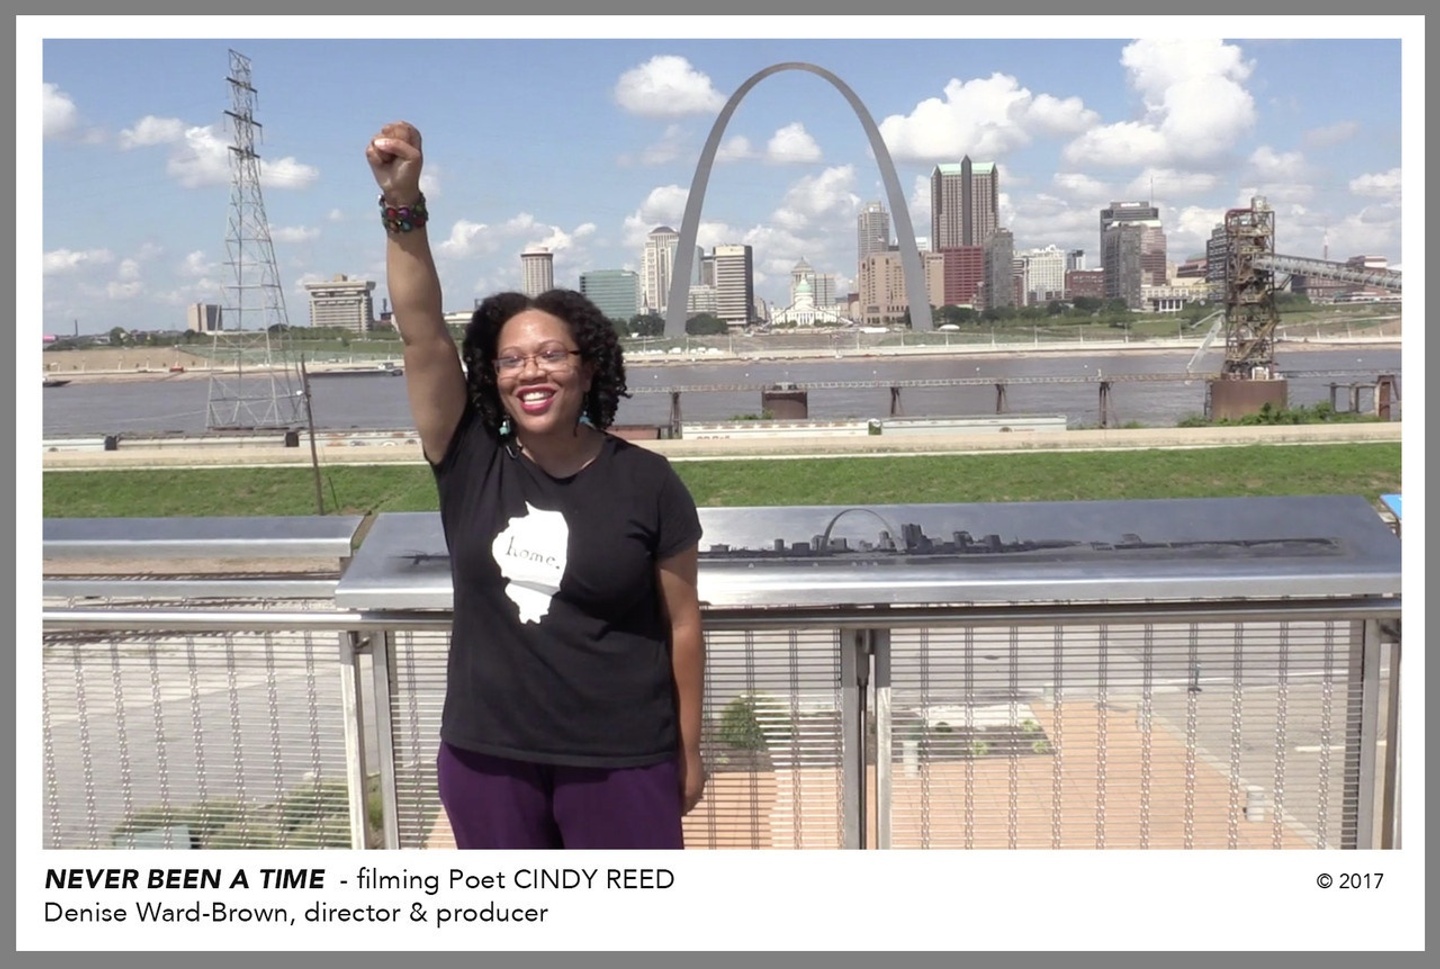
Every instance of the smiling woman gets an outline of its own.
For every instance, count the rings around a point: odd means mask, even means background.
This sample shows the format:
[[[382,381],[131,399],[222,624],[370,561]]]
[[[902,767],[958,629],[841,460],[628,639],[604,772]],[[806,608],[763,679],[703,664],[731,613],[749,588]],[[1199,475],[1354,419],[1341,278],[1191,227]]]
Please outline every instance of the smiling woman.
[[[474,311],[458,355],[441,311],[441,287],[425,231],[429,216],[420,188],[421,134],[406,122],[387,124],[367,146],[366,156],[381,192],[381,220],[387,232],[387,280],[405,352],[404,368],[412,416],[434,475],[455,593],[437,772],[440,794],[459,848],[683,848],[681,818],[701,799],[706,777],[700,751],[704,650],[696,588],[700,524],[694,500],[664,457],[606,433],[627,383],[615,327],[589,299],[573,291],[553,289],[535,296],[507,291],[487,298]]]

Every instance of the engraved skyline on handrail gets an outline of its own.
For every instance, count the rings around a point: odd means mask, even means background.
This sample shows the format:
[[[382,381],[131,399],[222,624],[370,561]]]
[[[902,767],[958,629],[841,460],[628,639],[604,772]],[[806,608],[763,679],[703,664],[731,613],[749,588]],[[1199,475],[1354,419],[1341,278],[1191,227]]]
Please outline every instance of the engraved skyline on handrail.
[[[1341,541],[1327,537],[1313,537],[1171,540],[1147,540],[1135,533],[1124,533],[1117,541],[1083,540],[1060,538],[1004,538],[996,532],[976,537],[969,530],[955,529],[945,538],[927,535],[920,524],[902,523],[897,530],[885,523],[873,539],[853,539],[833,534],[837,520],[848,512],[860,512],[885,521],[870,509],[848,509],[832,519],[825,529],[806,540],[789,541],[777,535],[768,547],[755,548],[718,541],[701,546],[701,559],[734,563],[792,563],[802,559],[813,563],[850,564],[859,562],[906,563],[922,560],[926,563],[975,557],[1012,556],[1064,559],[1097,555],[1189,558],[1280,557],[1341,554]]]

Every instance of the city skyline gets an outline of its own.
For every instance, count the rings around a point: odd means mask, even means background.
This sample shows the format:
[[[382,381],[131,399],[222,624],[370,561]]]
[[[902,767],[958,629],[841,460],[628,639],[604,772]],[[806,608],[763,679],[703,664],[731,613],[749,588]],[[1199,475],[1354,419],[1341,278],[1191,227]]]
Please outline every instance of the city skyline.
[[[864,101],[894,158],[916,232],[929,238],[931,172],[968,156],[999,170],[999,225],[1012,231],[1015,249],[1083,249],[1090,267],[1100,266],[1099,212],[1114,200],[1149,199],[1159,208],[1173,262],[1199,253],[1225,209],[1265,195],[1277,212],[1277,250],[1338,260],[1369,253],[1402,265],[1400,39],[1177,40],[1163,19],[1110,21],[1153,40],[555,40],[393,41],[414,63],[442,65],[399,83],[353,69],[381,48],[371,40],[46,40],[35,92],[44,144],[45,231],[41,264],[44,333],[182,328],[189,304],[222,301],[228,192],[225,65],[228,48],[250,57],[264,134],[262,184],[290,322],[306,323],[305,285],[344,275],[377,282],[376,303],[384,302],[383,234],[374,213],[375,191],[358,146],[384,121],[408,116],[425,134],[432,237],[450,311],[500,288],[523,289],[521,252],[539,246],[552,251],[554,284],[577,288],[581,272],[626,269],[642,274],[645,237],[660,225],[678,227],[700,147],[726,98],[755,71],[783,61],[811,61],[837,73]],[[769,77],[730,120],[703,213],[698,246],[749,245],[754,253],[755,297],[778,311],[790,303],[791,269],[801,260],[836,279],[837,293],[856,291],[858,216],[871,201],[889,206],[860,127],[835,91],[811,76]]]

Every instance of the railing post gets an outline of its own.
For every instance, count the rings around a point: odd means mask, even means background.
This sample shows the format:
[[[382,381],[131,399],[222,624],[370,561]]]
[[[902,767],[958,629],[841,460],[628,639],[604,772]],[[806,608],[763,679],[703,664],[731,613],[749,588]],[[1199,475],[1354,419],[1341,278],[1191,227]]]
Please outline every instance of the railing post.
[[[862,849],[866,847],[866,792],[867,780],[866,757],[867,723],[865,703],[869,682],[869,630],[858,629],[845,631],[841,637],[841,714],[842,720],[841,783],[843,848]]]
[[[872,632],[872,648],[874,660],[874,698],[876,733],[876,847],[883,850],[892,848],[891,838],[893,721],[892,714],[891,632],[887,629],[877,629]]]
[[[344,721],[347,784],[351,833],[351,848],[358,850],[366,848],[368,825],[365,797],[366,785],[363,703],[360,690],[359,663],[367,640],[357,633],[351,632],[339,635],[342,716]]]
[[[1355,788],[1356,849],[1375,848],[1377,787],[1377,764],[1380,718],[1380,672],[1379,623],[1371,620],[1352,623],[1352,662],[1359,667],[1361,701],[1358,737],[1358,765]]]
[[[1400,724],[1399,720],[1401,643],[1398,634],[1390,645],[1389,670],[1389,684],[1386,697],[1386,748],[1384,761],[1381,815],[1381,848],[1397,850],[1400,846],[1400,783],[1399,768]]]
[[[396,681],[394,632],[384,631],[372,639],[372,692],[377,738],[377,757],[380,770],[380,794],[382,810],[382,847],[389,850],[400,849],[400,844],[394,737],[391,713],[392,685]]]

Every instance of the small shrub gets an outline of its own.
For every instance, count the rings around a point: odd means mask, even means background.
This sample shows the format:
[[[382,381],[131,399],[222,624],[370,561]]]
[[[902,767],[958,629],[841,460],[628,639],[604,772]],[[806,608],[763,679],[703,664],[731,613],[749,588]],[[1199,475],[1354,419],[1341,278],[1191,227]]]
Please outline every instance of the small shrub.
[[[719,724],[718,735],[720,742],[729,747],[744,750],[762,750],[766,748],[766,740],[756,714],[757,699],[752,696],[740,696],[729,702],[722,713]]]

